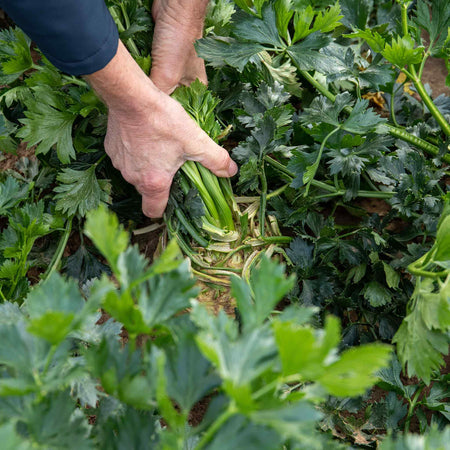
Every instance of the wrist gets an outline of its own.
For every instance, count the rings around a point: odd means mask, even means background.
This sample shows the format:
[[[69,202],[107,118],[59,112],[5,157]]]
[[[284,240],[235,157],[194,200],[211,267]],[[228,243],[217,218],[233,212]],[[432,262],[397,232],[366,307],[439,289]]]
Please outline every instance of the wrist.
[[[133,59],[120,40],[117,52],[111,61],[102,69],[85,77],[94,90],[100,97],[109,109],[113,109],[117,111],[138,112],[156,101],[159,91],[148,77]]]
[[[196,28],[203,27],[203,25],[207,7],[209,0],[154,0],[152,10],[152,14],[155,21],[157,21],[160,15],[167,15],[172,16],[173,20],[177,22],[190,25]]]

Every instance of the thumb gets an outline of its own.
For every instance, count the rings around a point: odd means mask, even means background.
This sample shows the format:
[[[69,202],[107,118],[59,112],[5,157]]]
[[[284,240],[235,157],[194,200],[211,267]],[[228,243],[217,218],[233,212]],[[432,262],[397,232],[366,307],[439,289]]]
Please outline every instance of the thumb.
[[[195,146],[188,150],[187,158],[198,162],[213,172],[217,177],[233,177],[238,171],[238,166],[231,158],[228,152],[223,148],[217,144],[205,134],[205,138],[193,141]]]

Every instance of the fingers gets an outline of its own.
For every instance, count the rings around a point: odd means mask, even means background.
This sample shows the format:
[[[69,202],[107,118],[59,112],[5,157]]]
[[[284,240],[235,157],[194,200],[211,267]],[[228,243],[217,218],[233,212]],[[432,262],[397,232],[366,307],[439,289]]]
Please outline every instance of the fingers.
[[[152,81],[160,90],[169,95],[178,87],[182,85],[187,87],[197,79],[199,79],[203,84],[208,85],[208,80],[203,60],[195,56],[195,60],[192,64],[192,67],[186,67],[184,73],[179,73],[180,71],[172,67],[161,67],[162,65],[155,63],[154,64],[151,71],[150,78]]]
[[[205,135],[205,138],[201,139],[192,143],[196,147],[191,147],[189,152],[192,156],[188,158],[198,162],[213,172],[217,177],[230,177],[235,175],[238,171],[238,167],[234,161],[231,158],[226,150],[215,143]]]
[[[142,184],[137,186],[137,190],[142,194],[142,210],[145,215],[151,218],[157,218],[162,217],[166,208],[169,196],[172,179],[171,177],[153,177],[147,185],[143,186]]]
[[[169,95],[175,90],[178,86],[179,77],[167,74],[167,71],[159,69],[159,66],[153,66],[151,72],[150,77],[153,83],[163,92]]]

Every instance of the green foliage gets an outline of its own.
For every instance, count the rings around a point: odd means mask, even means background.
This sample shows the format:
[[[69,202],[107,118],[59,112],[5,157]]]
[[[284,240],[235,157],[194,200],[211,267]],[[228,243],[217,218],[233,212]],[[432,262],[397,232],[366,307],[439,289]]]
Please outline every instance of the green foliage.
[[[28,147],[36,145],[36,153],[45,153],[49,152],[53,145],[56,145],[58,156],[63,163],[69,163],[75,156],[75,152],[72,141],[72,128],[76,115],[69,111],[65,110],[57,109],[51,106],[37,101],[34,101],[28,104],[28,109],[26,113],[26,119],[22,119],[22,123],[25,125],[16,135],[28,142]]]
[[[101,202],[108,203],[110,190],[111,188],[107,180],[98,180],[95,175],[96,165],[92,165],[91,167],[83,171],[66,168],[58,174],[57,179],[61,184],[53,190],[58,194],[54,197],[57,201],[56,208],[66,214],[71,215],[80,214],[78,215],[85,216],[87,212],[98,207]]]
[[[448,428],[443,431],[433,428],[430,432],[425,435],[420,435],[414,434],[408,435],[398,438],[388,437],[382,444],[380,448],[383,450],[410,450],[414,449],[423,450],[445,450],[448,445],[448,440],[450,436],[450,429]]]
[[[18,79],[23,73],[31,68],[33,64],[30,49],[31,40],[19,29],[6,29],[0,32],[0,82],[3,84],[8,84]]]
[[[448,48],[448,31],[450,24],[450,5],[446,2],[442,0],[434,0],[430,2],[423,0],[417,1],[416,12],[416,17],[415,21],[420,27],[428,32],[430,36],[430,40],[433,44],[432,52],[434,56],[440,56],[445,53]]]
[[[387,44],[382,52],[383,56],[390,62],[400,68],[410,65],[420,63],[423,55],[423,48],[415,48],[413,39],[408,36],[404,37],[398,37],[397,39],[393,39],[392,44]]]
[[[197,82],[177,90],[174,96],[211,137],[222,142],[241,166],[235,185],[213,177],[200,166],[188,163],[176,179],[166,217],[171,243],[152,265],[128,242],[129,236],[103,205],[98,212],[89,211],[108,202],[127,226],[139,216],[139,197],[119,177],[102,153],[107,109],[83,80],[60,73],[44,58],[32,64],[29,41],[18,29],[0,32],[1,93],[0,144],[2,152],[14,153],[18,137],[37,147],[38,160],[24,159],[0,178],[1,235],[0,296],[0,439],[11,448],[276,448],[321,449],[376,445],[392,430],[397,436],[379,444],[391,448],[439,448],[449,419],[447,378],[439,373],[448,350],[449,314],[449,231],[446,174],[449,101],[444,95],[433,102],[420,80],[428,55],[449,59],[448,1],[393,2],[342,0],[339,4],[321,0],[210,1],[205,36],[196,46],[209,65],[209,89]],[[216,282],[216,273],[205,271],[194,257],[205,252],[226,275],[234,272],[248,251],[243,278],[230,277],[236,320],[222,313],[215,316],[194,300],[198,293],[188,263],[183,261],[176,242],[191,256],[192,267]],[[152,27],[149,2],[139,0],[107,1],[125,45],[145,72],[149,74]],[[413,82],[423,104],[399,83],[399,69]],[[423,436],[400,437],[400,426],[407,432],[414,420]],[[375,341],[395,342],[397,353],[386,368],[391,350]],[[369,389],[375,382],[385,392],[378,397]],[[86,239],[77,235],[86,214]],[[75,282],[56,274],[60,266]],[[401,377],[402,367],[419,379]],[[264,229],[256,218],[267,217]],[[283,266],[268,256],[284,260]]]
[[[155,448],[165,448],[167,441],[182,446],[195,441],[198,448],[218,446],[233,423],[233,438],[238,444],[255,438],[254,433],[261,431],[268,441],[260,441],[263,448],[270,448],[271,443],[321,441],[313,426],[321,417],[304,386],[292,383],[310,381],[340,395],[357,395],[373,385],[375,372],[385,364],[389,351],[388,346],[370,345],[338,354],[340,327],[336,318],[328,318],[324,331],[308,324],[312,312],[304,308],[279,317],[272,315],[272,309],[292,287],[293,278],[286,277],[284,267],[266,258],[252,270],[249,284],[236,278],[233,290],[242,313],[242,328],[223,312],[214,316],[193,299],[193,280],[186,265],[180,261],[174,243],[151,267],[127,243],[127,235],[119,226],[114,215],[101,208],[87,216],[86,232],[114,264],[117,284],[104,278],[93,283],[84,300],[75,282],[54,274],[30,291],[21,310],[8,301],[0,306],[0,337],[3,343],[0,349],[0,432],[5,434],[5,440],[27,447],[45,446],[75,448],[96,448],[97,438],[109,436],[108,445],[114,446],[150,438]],[[189,413],[197,402],[211,395],[215,397],[201,426],[195,428],[189,424]],[[101,305],[119,323],[111,327],[111,321],[99,324],[97,310]],[[142,333],[153,337],[135,349],[136,337]],[[119,342],[118,335],[121,325],[128,331],[128,342]],[[303,360],[291,361],[292,345]],[[171,425],[169,430],[154,425],[160,419]],[[335,386],[331,383],[330,372],[342,377]],[[88,425],[86,416],[96,413],[96,424]],[[194,306],[191,313],[181,314],[189,305]],[[286,392],[285,383],[291,386],[291,393]],[[300,332],[309,337],[298,340]]]
[[[448,334],[450,327],[450,257],[448,244],[450,237],[448,208],[447,204],[440,222],[435,242],[431,250],[409,266],[409,270],[417,277],[415,289],[410,302],[410,310],[396,334],[393,341],[397,344],[400,361],[406,366],[410,375],[415,375],[423,379],[426,384],[430,383],[433,372],[439,369],[444,362],[443,355],[447,354],[450,342]]]

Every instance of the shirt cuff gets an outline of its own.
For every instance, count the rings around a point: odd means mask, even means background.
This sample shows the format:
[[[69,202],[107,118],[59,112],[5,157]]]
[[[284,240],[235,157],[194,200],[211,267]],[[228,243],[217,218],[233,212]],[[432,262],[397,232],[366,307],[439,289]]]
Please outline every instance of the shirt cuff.
[[[119,34],[116,26],[112,18],[109,22],[109,29],[106,38],[99,48],[93,53],[78,61],[64,61],[52,56],[47,51],[46,56],[48,60],[62,71],[77,76],[84,75],[88,75],[103,69],[112,59],[117,53],[119,38]]]

